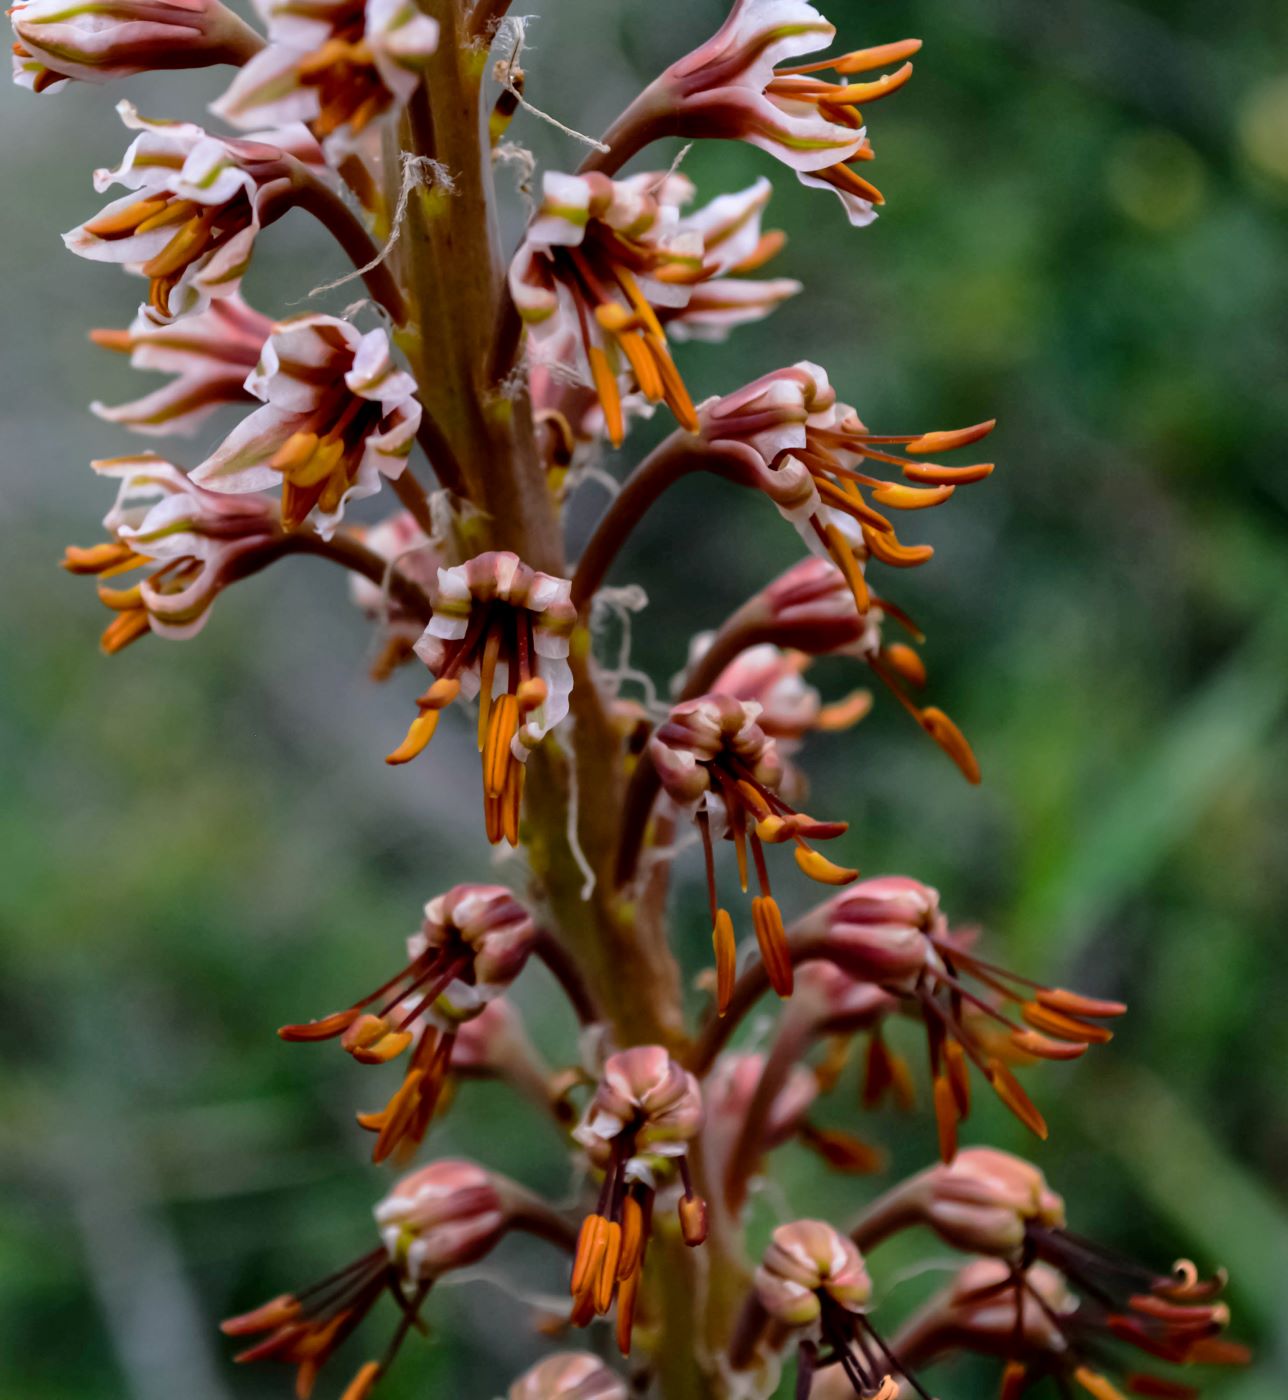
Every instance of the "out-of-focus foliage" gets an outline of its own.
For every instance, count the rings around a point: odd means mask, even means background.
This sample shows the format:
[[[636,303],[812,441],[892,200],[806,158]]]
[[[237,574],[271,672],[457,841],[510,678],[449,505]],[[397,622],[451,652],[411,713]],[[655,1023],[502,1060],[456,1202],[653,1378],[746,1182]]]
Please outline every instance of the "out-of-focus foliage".
[[[869,873],[902,870],[939,885],[950,913],[982,922],[1012,965],[1132,1004],[1118,1041],[1080,1067],[1039,1069],[1032,1080],[1054,1130],[1035,1156],[1069,1198],[1075,1224],[1165,1265],[1177,1253],[1232,1269],[1236,1333],[1257,1344],[1258,1368],[1211,1382],[1212,1397],[1276,1400],[1288,1390],[1283,1311],[1288,1289],[1287,1017],[1288,643],[1288,12],[1270,0],[920,0],[826,5],[850,44],[925,37],[913,85],[868,113],[888,208],[874,228],[851,234],[831,200],[780,175],[772,213],[792,237],[780,268],[807,281],[807,294],[727,348],[681,352],[698,397],[803,356],[818,359],[874,428],[946,428],[996,413],[998,473],[925,522],[937,559],[886,586],[926,626],[933,693],[974,739],[986,784],[973,792],[889,703],[850,736],[820,739],[809,756],[819,812],[852,818],[844,855]],[[490,859],[473,817],[476,770],[462,741],[405,771],[385,769],[414,681],[367,686],[368,634],[327,566],[303,560],[233,591],[195,644],[147,641],[110,662],[94,651],[101,616],[89,587],[55,568],[63,542],[92,543],[108,495],[83,464],[132,445],[81,407],[136,391],[126,365],[86,345],[87,326],[127,324],[139,287],[63,252],[56,235],[95,206],[88,175],[124,147],[109,91],[74,87],[44,99],[4,91],[4,586],[0,593],[0,923],[3,932],[0,1246],[0,1393],[30,1400],[202,1400],[287,1393],[289,1376],[234,1372],[214,1319],[330,1269],[370,1244],[369,1206],[387,1179],[367,1164],[350,1116],[389,1090],[333,1049],[280,1045],[274,1027],[337,1007],[382,977],[424,899]],[[654,603],[635,629],[634,663],[665,677],[683,661],[687,638],[796,556],[797,540],[767,505],[714,483],[689,483],[647,523],[613,578],[643,583]],[[531,98],[577,128],[596,130],[640,81],[716,25],[717,1],[549,0],[524,59]],[[535,1353],[510,1290],[534,1297],[564,1281],[545,1255],[517,1253],[434,1295],[432,1344],[408,1348],[389,1395],[490,1397]],[[480,1155],[557,1195],[570,1178],[554,1131],[492,1089],[466,1085],[434,1149]],[[247,293],[276,312],[339,270],[325,241],[297,214],[264,238]],[[822,1175],[792,1148],[758,1210],[767,1226],[782,1201],[843,1217],[874,1188]],[[130,85],[145,112],[189,117],[219,89],[218,75],[184,75]],[[746,148],[710,147],[685,163],[703,192],[738,187],[769,166]],[[574,1054],[570,1023],[536,969],[519,995],[553,1056]],[[871,1124],[899,1170],[930,1160],[934,1131],[926,1115]],[[691,861],[681,879],[676,938],[688,973],[705,962],[701,905]],[[511,131],[550,163],[572,164],[580,148],[523,115]],[[918,1285],[893,1286],[912,1254],[892,1245],[872,1262],[891,1316]],[[984,1104],[970,1136],[1030,1151],[1001,1113]],[[936,1386],[961,1400],[991,1393],[986,1375],[966,1366]],[[848,1082],[826,1111],[836,1124],[858,1115]],[[573,513],[579,531],[602,499],[591,482]],[[854,681],[839,665],[819,671],[837,691]]]

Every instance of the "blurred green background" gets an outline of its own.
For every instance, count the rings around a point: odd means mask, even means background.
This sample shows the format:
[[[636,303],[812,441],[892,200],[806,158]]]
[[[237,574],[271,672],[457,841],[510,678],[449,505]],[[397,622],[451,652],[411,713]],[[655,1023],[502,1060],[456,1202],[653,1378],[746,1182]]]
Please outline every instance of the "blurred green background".
[[[927,629],[932,696],[963,724],[983,762],[986,785],[974,792],[889,702],[850,736],[821,738],[808,756],[817,812],[852,818],[844,853],[871,874],[901,870],[940,886],[950,914],[985,924],[994,953],[1024,971],[1131,1002],[1115,1046],[1029,1080],[1054,1129],[1044,1149],[982,1102],[967,1136],[1034,1152],[1083,1230],[1166,1266],[1178,1253],[1230,1267],[1237,1334],[1257,1346],[1256,1369],[1214,1378],[1204,1392],[1231,1400],[1279,1400],[1288,1390],[1287,972],[1284,959],[1288,677],[1288,10],[1270,0],[1030,3],[1025,0],[835,0],[828,8],[849,47],[917,34],[927,41],[911,87],[868,113],[888,208],[874,228],[850,233],[836,205],[742,147],[695,149],[684,166],[706,195],[776,174],[772,220],[792,236],[777,269],[807,281],[807,294],[727,347],[681,350],[697,398],[804,356],[820,361],[874,429],[919,431],[997,416],[996,474],[905,534],[937,545],[933,564],[888,584]],[[0,1396],[208,1400],[288,1394],[286,1372],[234,1370],[213,1320],[324,1273],[370,1246],[369,1206],[385,1187],[350,1119],[391,1087],[333,1049],[282,1046],[273,1027],[335,1008],[383,978],[426,898],[491,862],[475,814],[477,766],[465,743],[440,738],[430,759],[396,772],[380,761],[405,724],[414,678],[369,686],[370,633],[326,565],[304,560],[233,591],[196,643],[145,642],[110,661],[94,648],[103,617],[89,586],[55,567],[64,543],[92,544],[111,493],[84,465],[136,442],[82,410],[154,387],[85,341],[88,326],[127,324],[140,289],[122,274],[64,253],[57,235],[97,207],[89,173],[124,149],[111,89],[73,88],[42,99],[6,89],[3,479],[5,586],[0,592],[0,917],[6,964],[0,991]],[[612,580],[642,582],[654,602],[636,628],[633,661],[663,679],[682,663],[688,638],[798,556],[796,539],[766,504],[714,483],[687,483],[639,533]],[[724,5],[549,0],[525,58],[531,99],[578,128],[597,131],[646,77],[714,29]],[[545,1253],[508,1249],[469,1281],[434,1294],[432,1345],[414,1343],[389,1382],[388,1397],[495,1395],[537,1353],[505,1292],[559,1292],[563,1275]],[[467,1084],[434,1148],[476,1155],[559,1197],[572,1180],[562,1141],[533,1113],[491,1088]],[[246,291],[279,315],[341,265],[301,215],[264,237]],[[877,1186],[828,1178],[793,1147],[757,1216],[762,1232],[781,1210],[848,1213]],[[198,73],[125,84],[146,113],[196,118],[224,77]],[[537,1037],[556,1061],[574,1055],[572,1026],[536,969],[518,994]],[[925,1113],[863,1125],[908,1170],[934,1153]],[[688,973],[704,965],[705,934],[691,857],[682,868],[676,938]],[[578,148],[524,115],[511,130],[547,164],[572,165]],[[934,1244],[877,1256],[891,1318],[905,1305],[893,1278]],[[989,1395],[991,1381],[969,1367],[934,1378],[944,1397]],[[843,1088],[820,1117],[853,1125],[853,1089]],[[603,498],[589,483],[573,504],[577,534]],[[856,683],[839,665],[817,672],[832,694]]]

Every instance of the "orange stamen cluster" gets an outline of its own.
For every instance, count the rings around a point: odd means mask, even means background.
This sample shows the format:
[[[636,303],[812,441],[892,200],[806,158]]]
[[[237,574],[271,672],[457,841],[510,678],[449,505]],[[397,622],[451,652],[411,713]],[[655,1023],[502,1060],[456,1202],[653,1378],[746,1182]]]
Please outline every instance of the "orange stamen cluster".
[[[906,60],[921,49],[921,40],[911,39],[854,51],[816,63],[775,70],[775,78],[766,86],[766,96],[785,103],[813,105],[828,122],[857,131],[865,124],[858,105],[874,102],[897,92],[912,76],[913,66]],[[870,145],[866,140],[850,159],[811,173],[811,177],[830,185],[844,196],[856,197],[878,207],[886,202],[880,190],[858,174],[854,167],[875,157]],[[898,62],[902,66],[875,80],[858,83],[843,81],[852,75],[868,72]],[[816,75],[832,72],[841,82],[828,81]]]
[[[880,562],[898,568],[916,567],[933,557],[933,549],[926,545],[903,545],[890,518],[875,507],[908,511],[934,507],[951,498],[957,485],[982,480],[994,471],[991,462],[950,468],[891,453],[888,447],[901,446],[914,457],[938,455],[965,447],[985,437],[995,425],[995,419],[962,430],[899,436],[870,434],[852,412],[832,427],[807,426],[805,448],[790,453],[808,469],[823,505],[854,520],[868,555]],[[843,572],[852,589],[860,614],[868,611],[870,600],[859,557],[838,526],[816,517],[810,522],[819,541]],[[899,467],[911,485],[895,484],[857,470],[848,460],[853,457]],[[864,489],[871,493],[871,502],[863,495]]]
[[[621,1354],[629,1357],[640,1282],[652,1226],[656,1190],[642,1181],[627,1181],[626,1166],[634,1151],[635,1133],[628,1128],[616,1136],[595,1211],[585,1217],[579,1234],[570,1281],[570,1294],[573,1300],[571,1319],[574,1326],[585,1326],[596,1316],[605,1316],[616,1306],[615,1336]],[[693,1189],[684,1157],[678,1159],[685,1190],[677,1206],[683,1239],[691,1248],[703,1244],[707,1234],[707,1206]]]
[[[1061,1272],[1083,1297],[1071,1313],[1043,1310],[1068,1342],[1068,1352],[1057,1363],[1094,1400],[1121,1400],[1121,1390],[1103,1375],[1104,1341],[1119,1342],[1171,1365],[1245,1365],[1250,1358],[1247,1348],[1220,1336],[1230,1321],[1228,1306],[1217,1300],[1226,1283],[1223,1275],[1203,1280],[1192,1262],[1181,1259],[1166,1277],[1062,1229],[1029,1225],[1028,1253]],[[1198,1395],[1197,1388],[1132,1370],[1123,1379],[1131,1394],[1191,1400]],[[1048,1358],[1031,1365],[1018,1358],[1010,1367],[1009,1383],[1016,1394],[1052,1367]],[[994,1287],[994,1291],[1011,1285],[1044,1306],[1040,1293],[1028,1283],[1026,1267]]]
[[[186,269],[200,256],[215,250],[253,224],[251,196],[243,188],[224,204],[206,205],[163,192],[150,193],[122,209],[101,216],[85,225],[85,232],[108,242],[143,235],[164,227],[176,230],[164,248],[139,268],[150,279],[149,304],[162,317],[170,316],[169,297]],[[155,155],[152,163],[182,168],[182,159]]]
[[[386,983],[348,1009],[311,1022],[282,1027],[277,1034],[288,1042],[311,1042],[339,1038],[343,1048],[362,1064],[384,1064],[400,1056],[414,1040],[416,1044],[401,1085],[382,1111],[357,1115],[359,1125],[377,1134],[372,1160],[378,1163],[397,1152],[401,1160],[423,1141],[438,1106],[450,1067],[456,1032],[426,1024],[417,1035],[416,1024],[454,980],[471,978],[471,960],[467,952],[454,955],[450,948],[429,947]],[[376,1011],[365,1010],[375,1002],[382,1003]]]
[[[792,808],[776,791],[783,773],[775,744],[748,715],[747,707],[728,695],[713,694],[675,706],[667,722],[651,737],[649,750],[665,790],[679,803],[696,806],[694,819],[702,838],[717,978],[717,1010],[722,1016],[728,1009],[734,982],[736,943],[731,916],[719,901],[710,817],[704,801],[708,794],[720,801],[726,821],[726,838],[734,843],[741,891],[749,891],[749,863],[755,870],[759,892],[752,900],[753,927],[770,982],[780,997],[790,996],[794,983],[793,967],[781,912],[772,892],[763,845],[793,843],[797,865],[809,878],[828,885],[844,885],[857,878],[857,871],[834,864],[814,848],[810,841],[834,839],[848,830],[848,823],[819,821]]]
[[[460,672],[476,666],[480,677],[477,736],[482,762],[485,825],[489,842],[517,845],[525,766],[513,753],[513,743],[527,717],[547,700],[547,683],[536,674],[531,613],[499,601],[477,604],[472,610],[466,635],[457,642],[447,642],[447,656],[436,679],[417,701],[419,711],[402,744],[386,758],[394,766],[411,761],[426,749],[437,727],[441,712],[460,695]],[[492,695],[499,661],[507,667],[507,690],[499,696]]]
[[[639,275],[677,285],[694,285],[704,276],[700,260],[681,256],[638,241],[598,220],[590,220],[581,246],[555,248],[550,253],[555,275],[569,291],[575,308],[580,335],[611,443],[620,447],[625,435],[625,416],[618,381],[619,361],[628,365],[641,394],[651,403],[664,403],[683,428],[696,432],[698,423],[691,397],[673,361],[659,316],[639,286]]]
[[[363,1320],[386,1290],[392,1291],[406,1309],[414,1306],[404,1298],[385,1250],[381,1247],[297,1295],[284,1295],[247,1314],[225,1320],[220,1326],[225,1335],[239,1337],[269,1334],[234,1357],[239,1364],[270,1359],[296,1366],[296,1394],[299,1400],[309,1400],[322,1366]],[[346,1395],[364,1396],[383,1366],[369,1361],[359,1371]]]
[[[357,2],[343,11],[322,7],[322,15],[334,32],[318,49],[299,60],[296,71],[302,84],[317,90],[320,113],[309,124],[320,141],[345,125],[356,137],[391,106],[392,97],[376,66],[371,48],[365,39],[365,7]],[[292,6],[292,14],[307,13],[309,6]]]
[[[948,1162],[956,1152],[958,1123],[969,1115],[970,1099],[967,1060],[975,1065],[1007,1108],[1033,1133],[1044,1140],[1048,1134],[1045,1120],[1001,1057],[987,1052],[982,1039],[962,1015],[967,1003],[981,1015],[1007,1029],[1009,1044],[1024,1057],[1066,1061],[1080,1057],[1090,1045],[1110,1041],[1113,1032],[1096,1022],[1121,1016],[1127,1009],[1123,1003],[1086,997],[1063,989],[1047,988],[975,958],[939,934],[927,935],[942,959],[941,969],[928,969],[913,993],[922,1008],[927,1034],[941,1155]],[[1017,1026],[993,1005],[964,986],[957,969],[981,981],[1003,999],[1017,1005],[1025,1027]]]

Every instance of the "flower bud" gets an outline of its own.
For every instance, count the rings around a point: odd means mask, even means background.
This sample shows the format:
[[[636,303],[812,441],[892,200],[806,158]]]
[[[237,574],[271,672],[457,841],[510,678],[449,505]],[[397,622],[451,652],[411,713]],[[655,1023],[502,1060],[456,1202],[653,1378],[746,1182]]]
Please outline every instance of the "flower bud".
[[[218,0],[115,0],[109,5],[68,5],[62,0],[18,0],[10,12],[15,38],[13,71],[15,83],[41,93],[70,80],[101,83],[145,72],[241,63],[262,45],[257,35]]]
[[[1017,1156],[992,1148],[972,1148],[961,1151],[951,1164],[941,1164],[928,1172],[923,1208],[925,1221],[950,1245],[965,1252],[1013,1258],[1022,1249],[1029,1223],[1062,1228],[1065,1218],[1063,1198],[1049,1188],[1041,1171]]]
[[[536,930],[530,914],[506,887],[470,884],[460,885],[426,903],[422,930],[407,941],[410,960],[414,962],[433,952],[440,966],[449,964],[455,959],[462,963],[469,976],[456,976],[436,1001],[433,1008],[450,1022],[467,1021],[509,986],[524,968],[535,942]]]
[[[445,1159],[427,1165],[401,1179],[373,1212],[388,1256],[410,1281],[424,1281],[475,1262],[490,1252],[507,1229],[507,1213],[492,1175],[469,1161]]]
[[[658,1046],[641,1046],[609,1056],[598,1087],[574,1136],[600,1166],[610,1158],[615,1141],[624,1134],[629,1136],[633,1156],[681,1157],[703,1123],[702,1099],[696,1079]]]
[[[778,1227],[755,1275],[755,1290],[761,1304],[773,1318],[792,1327],[805,1326],[819,1318],[825,1298],[848,1312],[861,1312],[871,1299],[871,1281],[858,1247],[824,1221],[804,1220]]]
[[[582,1352],[562,1352],[547,1358],[526,1372],[509,1389],[508,1400],[628,1400],[627,1385],[597,1357]]]

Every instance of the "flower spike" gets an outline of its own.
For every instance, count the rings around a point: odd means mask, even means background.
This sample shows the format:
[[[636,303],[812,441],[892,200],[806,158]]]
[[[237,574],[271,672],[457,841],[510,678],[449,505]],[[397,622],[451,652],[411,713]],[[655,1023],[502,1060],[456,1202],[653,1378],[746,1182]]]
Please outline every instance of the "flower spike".
[[[403,743],[386,760],[401,765],[421,754],[434,734],[441,711],[461,695],[479,699],[478,746],[482,756],[485,822],[489,841],[517,844],[524,769],[529,753],[568,712],[573,679],[567,658],[576,612],[570,600],[570,581],[530,569],[511,552],[488,552],[455,567],[439,569],[433,616],[414,649],[436,679],[418,702],[420,710]]]
[[[382,1113],[359,1115],[360,1125],[377,1134],[373,1157],[378,1163],[394,1152],[404,1156],[425,1138],[442,1094],[460,1029],[482,1013],[522,972],[537,936],[531,917],[508,890],[498,886],[460,885],[427,903],[422,930],[408,940],[409,962],[398,974],[351,1007],[315,1021],[280,1028],[281,1039],[302,1042],[339,1038],[344,1049],[362,1064],[384,1064],[415,1044],[402,1085]]]

